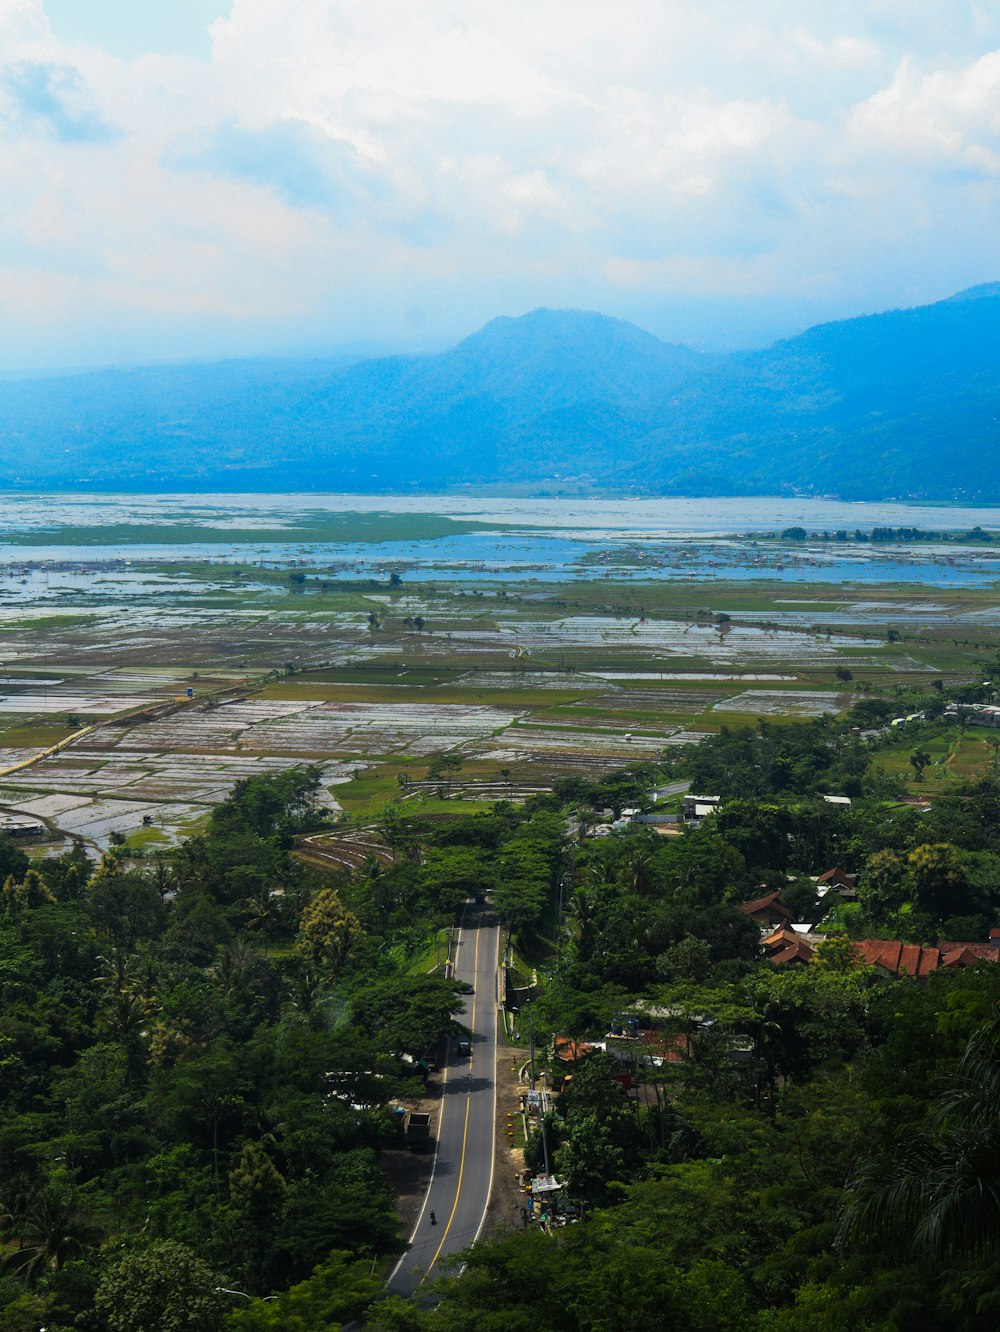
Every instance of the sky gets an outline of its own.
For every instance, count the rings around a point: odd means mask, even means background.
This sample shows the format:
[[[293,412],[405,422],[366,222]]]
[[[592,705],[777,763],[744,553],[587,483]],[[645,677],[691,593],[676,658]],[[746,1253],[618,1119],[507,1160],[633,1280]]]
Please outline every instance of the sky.
[[[0,0],[0,371],[229,357],[445,347],[494,317],[544,306],[593,309],[632,320],[664,338],[710,349],[761,345],[820,321],[931,301],[1000,276],[1000,0],[617,0],[103,0]]]

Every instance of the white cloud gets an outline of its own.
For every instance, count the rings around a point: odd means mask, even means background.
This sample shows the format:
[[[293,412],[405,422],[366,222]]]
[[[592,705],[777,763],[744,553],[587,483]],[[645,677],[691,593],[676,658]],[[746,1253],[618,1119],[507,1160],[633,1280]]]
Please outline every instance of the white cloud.
[[[962,67],[927,71],[919,70],[911,60],[903,60],[891,84],[854,109],[848,130],[857,144],[893,153],[897,161],[905,156],[951,164],[996,176],[1000,159],[1000,49]]]
[[[443,339],[493,315],[548,303],[597,307],[640,318],[671,337],[704,332],[726,296],[757,304],[763,326],[794,310],[796,319],[945,294],[951,287],[995,276],[992,238],[1000,222],[1000,19],[992,6],[956,6],[943,0],[848,0],[834,8],[815,1],[671,0],[516,0],[479,8],[444,0],[362,6],[355,0],[241,0],[211,26],[212,60],[148,53],[126,61],[93,44],[61,43],[47,24],[41,0],[0,0],[0,76],[8,90],[0,132],[5,207],[0,214],[0,252],[16,277],[1,295],[0,361],[219,352],[404,336],[419,307],[427,336]]]

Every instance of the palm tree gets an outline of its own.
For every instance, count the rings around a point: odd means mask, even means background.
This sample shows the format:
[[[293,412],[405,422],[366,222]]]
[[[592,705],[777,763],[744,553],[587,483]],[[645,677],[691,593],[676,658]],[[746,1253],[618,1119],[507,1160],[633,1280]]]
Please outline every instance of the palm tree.
[[[74,1206],[72,1192],[58,1185],[49,1184],[36,1192],[19,1220],[16,1236],[20,1247],[3,1257],[0,1268],[32,1285],[47,1273],[59,1271],[67,1261],[80,1257],[93,1247],[94,1237],[92,1230],[80,1217]]]
[[[160,860],[153,866],[152,881],[162,900],[177,890],[177,880],[172,866]]]
[[[653,887],[653,871],[655,863],[654,848],[641,844],[632,848],[619,873],[619,880],[624,888],[643,897]]]
[[[264,939],[264,956],[266,957],[271,933],[275,926],[284,903],[284,891],[262,883],[258,885],[246,902],[247,915],[246,928],[260,930]]]
[[[882,1244],[893,1238],[933,1261],[942,1262],[955,1258],[994,1260],[1000,1255],[1000,1024],[997,1020],[972,1036],[961,1057],[952,1089],[940,1096],[928,1113],[923,1130],[892,1156],[879,1155],[862,1163],[854,1173],[842,1217],[841,1240]]]
[[[318,1029],[331,1024],[332,1011],[336,1002],[336,992],[327,975],[318,968],[306,965],[299,970],[287,995],[288,1006],[302,1015],[311,1027]]]
[[[596,932],[596,905],[593,896],[582,886],[577,886],[571,894],[567,903],[567,910],[570,918],[569,931],[574,944],[584,957],[588,956],[593,946]]]
[[[9,1178],[0,1189],[0,1238],[8,1242],[17,1241],[19,1250],[23,1247],[23,1237],[32,1203],[38,1191],[37,1181],[24,1172],[20,1172]]]
[[[243,983],[247,971],[257,955],[256,948],[246,934],[235,936],[227,945],[221,945],[217,951],[217,963],[214,974],[215,978],[225,994],[231,995],[238,991]]]

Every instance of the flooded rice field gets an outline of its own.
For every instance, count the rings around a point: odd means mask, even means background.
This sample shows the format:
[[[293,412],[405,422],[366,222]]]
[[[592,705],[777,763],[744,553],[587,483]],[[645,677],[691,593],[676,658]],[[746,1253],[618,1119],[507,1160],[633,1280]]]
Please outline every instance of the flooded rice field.
[[[254,573],[292,567],[314,570],[331,579],[385,578],[391,570],[405,577],[456,582],[571,582],[596,578],[801,581],[985,586],[1000,579],[1000,552],[980,542],[940,544],[855,543],[846,536],[884,526],[936,531],[1000,531],[1000,513],[995,509],[847,503],[810,499],[515,499],[450,496],[375,497],[352,495],[80,496],[0,495],[0,605],[52,605],[85,595],[96,604],[159,596],[167,585],[182,584],[187,564],[213,562],[242,569],[248,588],[265,595],[269,584]],[[774,541],[770,539],[795,528],[829,535],[823,540]],[[182,595],[183,586],[169,586],[172,596]]]
[[[985,540],[892,544],[768,537],[794,525],[820,531],[894,524],[931,530],[1000,531],[1000,512],[805,501],[488,500],[471,496],[390,498],[353,496],[55,497],[0,497],[0,808],[29,814],[96,849],[121,832],[136,846],[168,846],[190,833],[242,777],[316,761],[331,810],[385,773],[384,801],[443,751],[457,755],[481,789],[538,788],[563,773],[599,773],[656,755],[745,718],[806,719],[850,706],[857,687],[890,692],[938,672],[968,673],[996,649],[1000,612],[1000,549]]]

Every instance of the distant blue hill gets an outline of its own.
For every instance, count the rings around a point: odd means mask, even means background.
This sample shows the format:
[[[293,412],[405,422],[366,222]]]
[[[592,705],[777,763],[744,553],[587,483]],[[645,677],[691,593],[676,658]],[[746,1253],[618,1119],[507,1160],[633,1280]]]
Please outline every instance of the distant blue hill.
[[[361,360],[259,360],[104,371],[0,383],[0,487],[9,488],[210,490],[270,489],[429,490],[480,484],[523,486],[549,491],[593,489],[656,494],[829,494],[855,499],[928,498],[1000,501],[1000,284],[991,284],[932,305],[822,325],[759,352],[711,356],[666,343],[626,322],[586,312],[539,310],[518,318],[498,318],[444,354]]]

